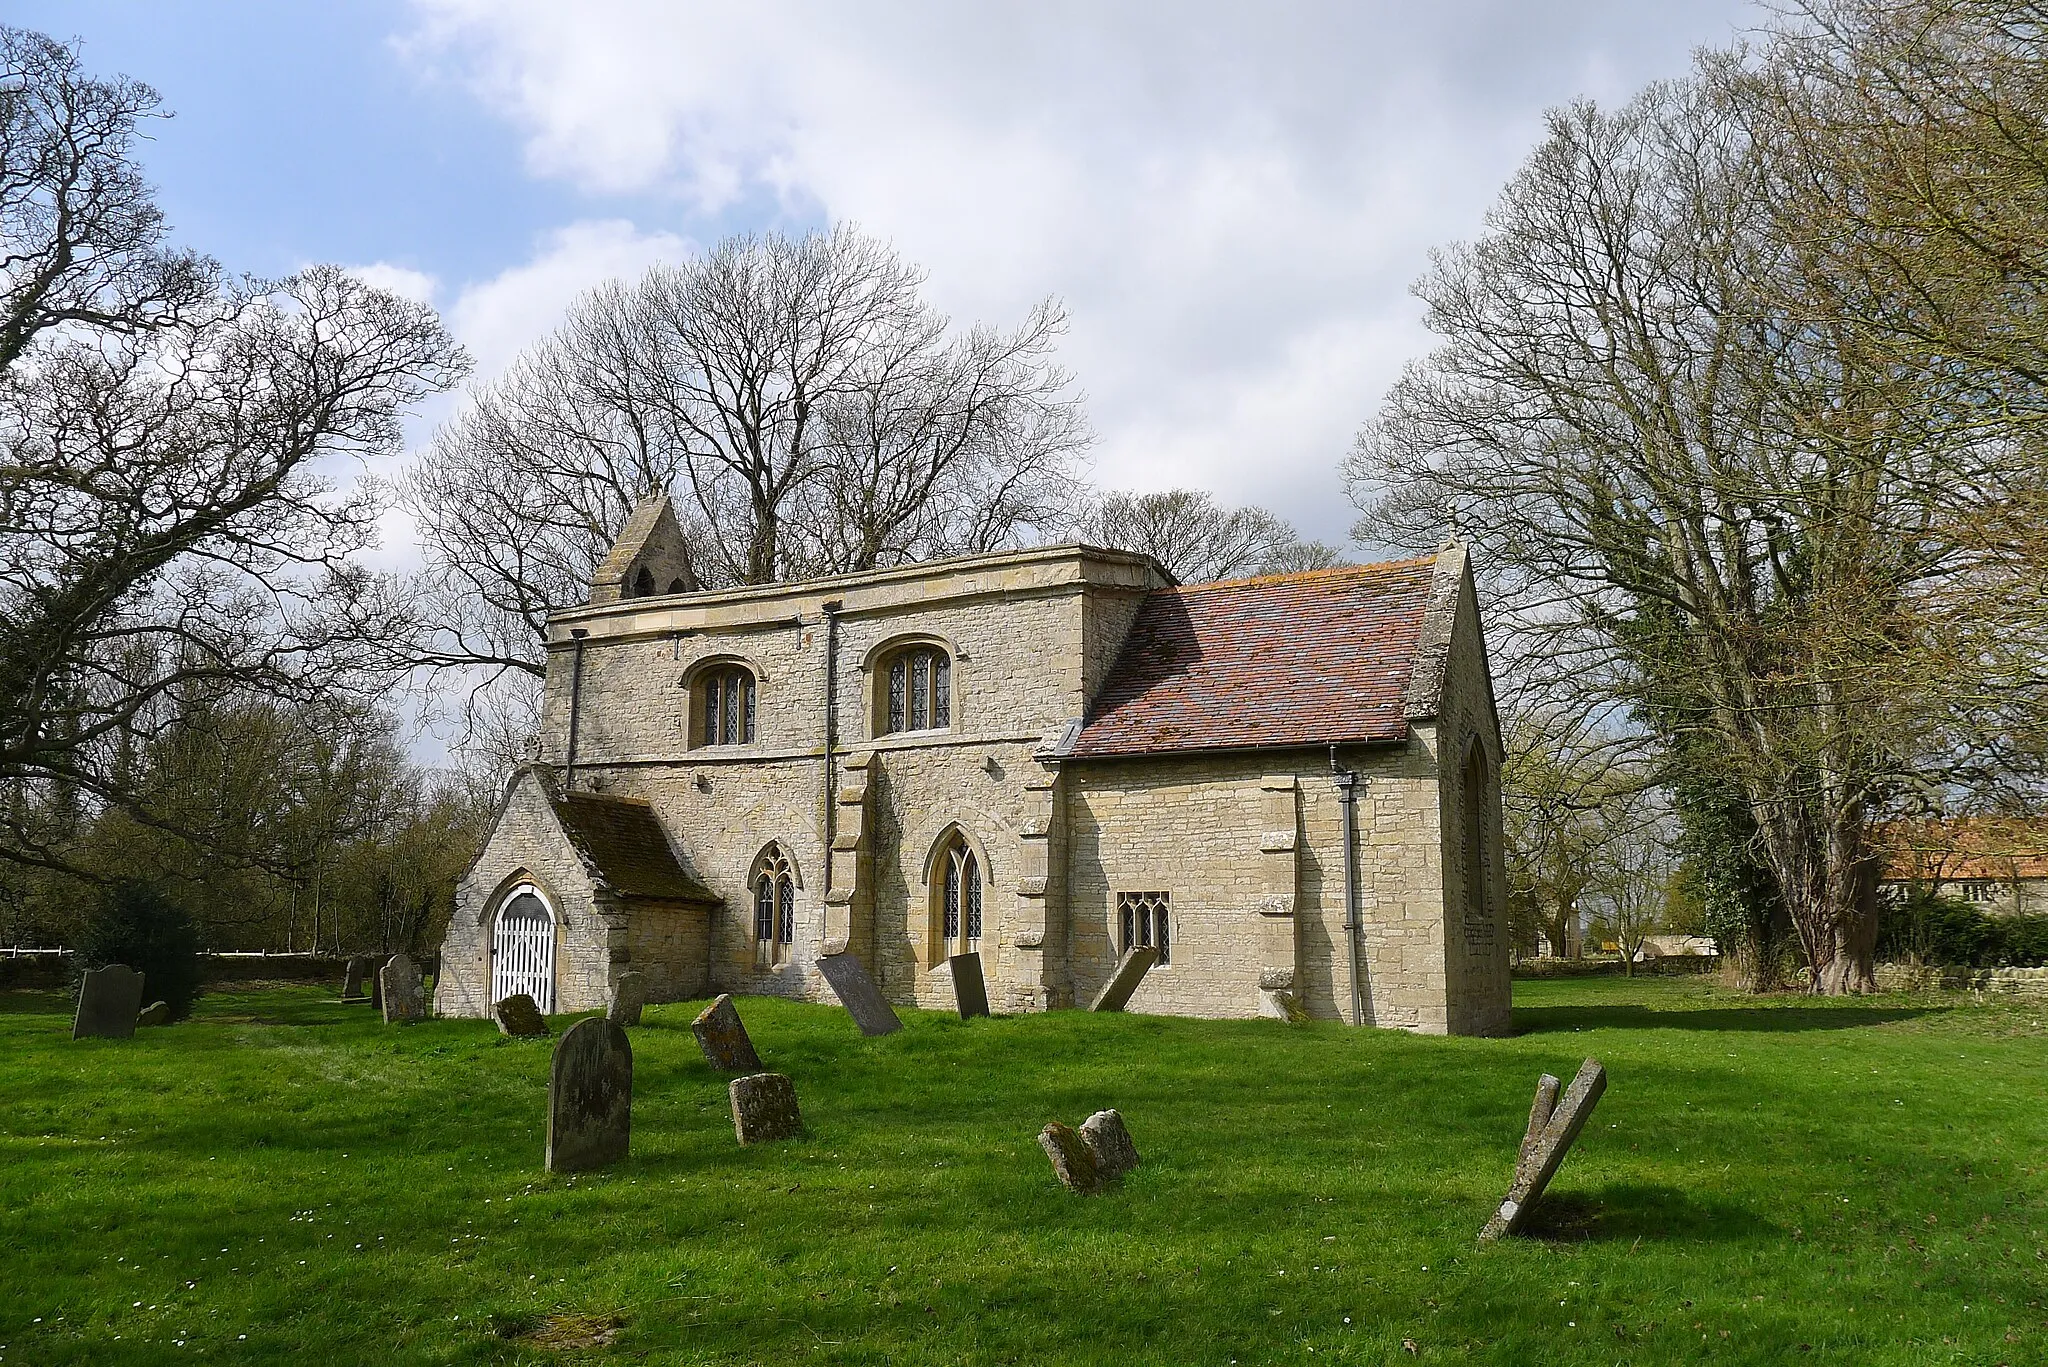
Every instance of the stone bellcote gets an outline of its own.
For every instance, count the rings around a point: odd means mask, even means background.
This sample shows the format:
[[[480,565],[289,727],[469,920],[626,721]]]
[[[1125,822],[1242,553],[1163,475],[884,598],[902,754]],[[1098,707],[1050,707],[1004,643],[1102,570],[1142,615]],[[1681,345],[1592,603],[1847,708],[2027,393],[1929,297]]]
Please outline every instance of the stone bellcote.
[[[594,573],[589,602],[595,606],[628,598],[695,591],[701,587],[690,560],[687,543],[666,493],[653,493],[642,499],[631,513],[610,553]]]

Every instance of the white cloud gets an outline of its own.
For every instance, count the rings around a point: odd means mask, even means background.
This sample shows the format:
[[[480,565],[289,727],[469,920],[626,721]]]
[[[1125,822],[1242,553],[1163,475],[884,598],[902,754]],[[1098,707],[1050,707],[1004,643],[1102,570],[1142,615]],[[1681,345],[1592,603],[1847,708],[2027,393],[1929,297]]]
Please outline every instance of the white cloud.
[[[385,290],[417,303],[432,305],[440,283],[435,276],[415,269],[379,261],[367,265],[349,266],[342,268],[350,275],[373,287]]]
[[[1349,520],[1335,465],[1403,361],[1429,345],[1406,290],[1433,244],[1477,231],[1480,215],[1538,135],[1541,109],[1585,93],[1608,100],[1684,68],[1690,45],[1724,40],[1753,13],[1742,1],[1410,4],[1114,6],[1082,1],[1024,6],[675,5],[665,0],[415,0],[423,21],[408,45],[421,60],[444,58],[525,133],[528,167],[595,193],[651,195],[708,234],[733,221],[855,219],[931,269],[931,297],[960,316],[1005,323],[1047,292],[1064,297],[1075,321],[1063,355],[1090,393],[1100,483],[1144,487],[1191,482],[1286,512],[1312,534],[1340,540]],[[656,239],[618,223],[573,227],[535,262],[464,293],[450,315],[464,339],[536,336],[538,319],[573,295],[565,280],[604,256],[607,232],[622,264]]]

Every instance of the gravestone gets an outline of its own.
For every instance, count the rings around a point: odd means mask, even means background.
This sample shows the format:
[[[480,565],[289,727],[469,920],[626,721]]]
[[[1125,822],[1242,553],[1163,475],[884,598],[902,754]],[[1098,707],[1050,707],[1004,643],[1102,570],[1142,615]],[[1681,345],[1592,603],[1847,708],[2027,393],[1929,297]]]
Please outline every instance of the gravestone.
[[[87,971],[82,978],[74,1020],[73,1039],[92,1038],[132,1038],[137,1023],[144,983],[144,974],[117,964]]]
[[[393,956],[379,972],[381,1012],[384,1023],[411,1023],[426,1019],[427,1005],[420,969],[402,952]]]
[[[1156,949],[1140,945],[1131,949],[1123,955],[1112,977],[1099,993],[1090,1009],[1097,1012],[1114,1012],[1123,1010],[1149,970],[1156,961]]]
[[[628,970],[620,975],[613,985],[606,1013],[608,1019],[622,1026],[639,1026],[649,989],[647,976],[636,971]]]
[[[948,961],[958,1013],[962,1021],[977,1016],[991,1016],[980,956],[977,952],[951,956]]]
[[[158,1001],[144,1008],[138,1015],[136,1022],[138,1027],[169,1025],[171,1017],[170,1008],[166,1002]]]
[[[343,1000],[358,1000],[369,994],[368,983],[376,967],[374,959],[365,955],[358,955],[350,958],[347,964],[341,994]]]
[[[1113,1109],[1093,1113],[1078,1130],[1056,1121],[1046,1124],[1038,1139],[1057,1177],[1068,1189],[1084,1195],[1100,1193],[1140,1164],[1140,1156],[1119,1112]]]
[[[797,1137],[802,1132],[803,1122],[793,1085],[788,1077],[771,1071],[734,1078],[728,1087],[736,1138],[742,1146]]]
[[[503,1035],[521,1038],[546,1036],[549,1032],[546,1022],[530,994],[518,993],[501,1000],[493,1006],[493,1017]]]
[[[1478,1237],[1485,1242],[1519,1231],[1581,1131],[1605,1089],[1607,1076],[1598,1061],[1588,1058],[1560,1099],[1557,1095],[1558,1079],[1546,1074],[1539,1081],[1510,1191]]]
[[[1079,1135],[1092,1154],[1098,1171],[1105,1180],[1114,1181],[1139,1165],[1142,1160],[1119,1112],[1113,1108],[1094,1113],[1080,1126]]]
[[[865,1036],[871,1037],[889,1034],[901,1028],[901,1021],[881,994],[859,959],[850,953],[840,952],[816,960],[819,970]]]
[[[746,1074],[763,1072],[763,1065],[738,1013],[730,995],[721,995],[693,1020],[691,1029],[707,1062],[717,1071]]]
[[[546,1167],[551,1172],[576,1172],[602,1167],[625,1158],[629,1150],[633,1068],[631,1045],[623,1027],[609,1020],[591,1016],[572,1025],[555,1048],[550,1072]]]

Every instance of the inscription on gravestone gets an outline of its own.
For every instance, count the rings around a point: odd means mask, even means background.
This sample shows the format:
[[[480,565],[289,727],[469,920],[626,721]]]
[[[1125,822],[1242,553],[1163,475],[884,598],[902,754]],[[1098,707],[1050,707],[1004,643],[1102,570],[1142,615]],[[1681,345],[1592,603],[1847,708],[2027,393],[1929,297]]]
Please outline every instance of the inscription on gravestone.
[[[741,1146],[796,1137],[802,1132],[803,1123],[793,1085],[788,1077],[775,1073],[758,1073],[733,1079],[729,1085],[729,1095],[736,1137]]]
[[[649,981],[645,975],[633,970],[628,970],[620,975],[613,985],[606,1012],[607,1019],[623,1026],[639,1026],[649,990]]]
[[[1114,1012],[1123,1010],[1149,970],[1156,960],[1156,950],[1150,947],[1142,946],[1132,948],[1123,955],[1114,974],[1097,996],[1090,1009],[1097,1012]]]
[[[426,1019],[427,1007],[421,972],[408,955],[400,953],[394,955],[379,972],[381,1011],[384,1023],[412,1023]]]
[[[871,1037],[889,1034],[901,1028],[901,1021],[881,994],[859,959],[850,953],[843,952],[826,956],[816,961],[819,970],[865,1036]]]
[[[550,1072],[546,1167],[551,1172],[578,1172],[602,1167],[625,1158],[629,1152],[633,1065],[630,1042],[623,1027],[602,1017],[581,1019],[566,1032],[554,1051]]]
[[[976,953],[966,953],[948,958],[958,1013],[962,1021],[977,1016],[991,1016],[980,955]]]
[[[732,1073],[761,1073],[763,1065],[730,995],[721,995],[693,1020],[691,1029],[707,1062],[717,1071]]]
[[[540,1037],[548,1034],[547,1024],[532,997],[525,993],[518,993],[501,1000],[494,1005],[493,1016],[502,1034],[514,1037]]]
[[[1478,1237],[1485,1242],[1519,1231],[1575,1141],[1605,1089],[1607,1078],[1601,1063],[1588,1058],[1560,1099],[1557,1094],[1558,1079],[1546,1074],[1539,1081],[1510,1191]]]
[[[144,974],[123,965],[116,964],[86,971],[82,978],[74,1020],[73,1039],[92,1038],[132,1039],[141,1005]]]

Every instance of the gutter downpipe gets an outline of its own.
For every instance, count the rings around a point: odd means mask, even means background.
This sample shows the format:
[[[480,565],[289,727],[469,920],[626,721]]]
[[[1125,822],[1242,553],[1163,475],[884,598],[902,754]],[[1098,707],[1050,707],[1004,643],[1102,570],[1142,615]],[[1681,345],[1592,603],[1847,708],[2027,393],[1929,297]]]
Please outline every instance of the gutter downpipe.
[[[571,705],[563,786],[564,793],[573,789],[573,778],[576,761],[580,707],[580,689],[585,639],[589,632],[584,628],[571,628],[574,647],[572,670]]]
[[[842,598],[820,603],[824,627],[825,670],[824,675],[824,731],[822,775],[824,895],[829,897],[833,884],[834,843],[836,838],[836,804],[834,791],[836,734],[837,656],[837,616],[843,606]]]
[[[1356,806],[1359,777],[1355,771],[1340,767],[1337,757],[1337,748],[1333,743],[1330,748],[1330,766],[1335,777],[1343,813],[1345,913],[1344,925],[1347,939],[1352,1021],[1354,1026],[1363,1026],[1363,983],[1361,961],[1362,924],[1358,904],[1358,874],[1356,848]]]

